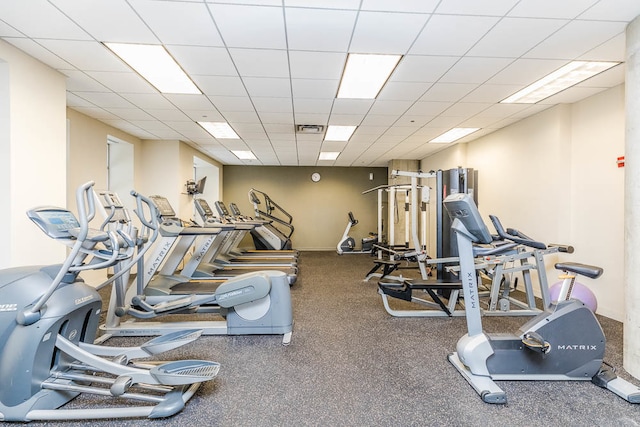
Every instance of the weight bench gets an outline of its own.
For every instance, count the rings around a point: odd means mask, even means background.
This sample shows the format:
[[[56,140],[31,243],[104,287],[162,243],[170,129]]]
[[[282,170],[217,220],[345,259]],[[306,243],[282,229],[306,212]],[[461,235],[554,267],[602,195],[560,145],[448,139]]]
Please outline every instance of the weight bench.
[[[401,261],[393,260],[376,259],[374,262],[374,266],[367,274],[364,280],[367,281],[372,277],[380,277],[381,279],[389,275],[393,272],[399,268],[400,262]],[[382,273],[376,273],[376,272],[382,268]]]

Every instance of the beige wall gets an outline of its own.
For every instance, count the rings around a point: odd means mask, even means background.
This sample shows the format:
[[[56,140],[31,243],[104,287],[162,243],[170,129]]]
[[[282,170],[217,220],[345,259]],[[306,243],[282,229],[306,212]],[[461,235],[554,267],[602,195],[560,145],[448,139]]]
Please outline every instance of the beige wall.
[[[616,168],[616,157],[624,154],[624,87],[619,86],[572,105],[559,105],[467,144],[461,144],[422,160],[422,170],[443,169],[459,166],[476,168],[479,173],[479,208],[483,215],[496,214],[506,226],[516,228],[543,242],[572,244],[575,248],[575,254],[549,257],[547,263],[550,285],[557,281],[557,273],[552,266],[557,260],[567,260],[604,266],[605,274],[597,281],[583,278],[579,280],[592,289],[599,301],[598,313],[621,321],[624,315],[622,270],[624,170]]]
[[[64,76],[32,58],[5,42],[0,40],[0,172],[0,195],[3,201],[0,219],[0,233],[2,240],[0,247],[0,268],[23,265],[57,263],[63,259],[65,252],[64,246],[46,237],[25,215],[26,210],[43,204],[64,206],[66,195],[66,138],[65,111],[66,97]]]
[[[362,238],[367,236],[370,231],[375,232],[377,227],[377,198],[376,191],[363,196],[362,192],[379,185],[385,185],[387,181],[387,168],[292,167],[224,166],[224,199],[226,203],[235,202],[243,213],[253,215],[253,207],[250,203],[247,194],[250,188],[254,188],[266,193],[294,217],[293,222],[295,229],[292,239],[294,248],[305,250],[335,250],[348,222],[347,213],[351,210],[360,223],[351,229],[350,234],[356,241],[358,247]],[[319,172],[323,178],[316,184],[309,179],[313,172]],[[374,173],[374,181],[369,180],[369,173]]]

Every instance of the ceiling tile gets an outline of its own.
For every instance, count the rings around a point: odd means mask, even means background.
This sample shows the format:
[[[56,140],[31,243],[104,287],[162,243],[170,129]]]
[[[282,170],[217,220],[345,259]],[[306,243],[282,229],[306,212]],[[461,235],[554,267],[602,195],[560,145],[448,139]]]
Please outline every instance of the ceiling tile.
[[[376,100],[373,105],[369,111],[369,115],[370,114],[394,115],[399,116],[405,112],[413,105],[414,101],[390,100]]]
[[[209,98],[215,107],[221,112],[225,114],[229,112],[251,112],[256,109],[248,96],[240,97],[218,96],[209,96]]]
[[[239,76],[213,76],[191,75],[194,82],[205,95],[217,96],[241,96],[239,97],[247,96],[247,92],[243,83]]]
[[[578,17],[581,19],[611,21],[630,21],[640,15],[640,3],[636,0],[601,0]]]
[[[293,109],[292,100],[289,98],[277,98],[269,97],[271,98],[261,97],[251,97],[252,101],[259,115],[264,112],[273,113],[293,113]]]
[[[514,61],[509,58],[486,58],[464,57],[458,62],[441,78],[440,82],[451,83],[475,83],[479,84],[488,80]]]
[[[504,85],[484,84],[475,89],[460,100],[462,102],[466,102],[497,103],[523,88],[521,85]]]
[[[450,102],[441,102],[423,101],[419,101],[414,104],[405,114],[412,115],[436,116],[448,108],[454,103]]]
[[[271,123],[294,124],[293,114],[289,113],[275,112],[259,112],[259,116],[262,122],[266,124]]]
[[[479,2],[478,1],[458,0],[442,0],[439,4],[435,12],[444,14],[473,15],[503,16],[519,2],[519,0],[495,0]]]
[[[229,123],[259,123],[260,121],[258,116],[255,111],[224,111],[224,116]]]
[[[428,82],[410,82],[388,81],[385,85],[377,98],[379,100],[383,100],[414,101],[420,98],[432,84]]]
[[[162,95],[158,93],[123,93],[122,96],[134,105],[138,107],[146,110],[151,109],[151,110],[160,109],[173,109],[177,108]]]
[[[493,17],[475,16],[433,15],[426,26],[409,51],[409,54],[437,55],[462,56],[483,36],[498,22],[498,18]]]
[[[355,29],[349,50],[350,52],[365,53],[404,54],[410,47],[426,22],[429,15],[423,14],[415,14],[372,12],[360,12]]]
[[[565,0],[561,1],[553,0],[536,0],[534,1],[523,1],[518,3],[514,8],[509,11],[508,16],[540,18],[571,19],[578,17],[582,13],[593,5],[598,0]]]
[[[578,59],[582,60],[601,61],[619,61],[621,62],[626,60],[626,40],[625,33],[620,33],[620,34],[580,56]]]
[[[31,56],[37,59],[47,65],[55,69],[62,70],[75,70],[75,68],[68,62],[62,59],[60,56],[56,55],[32,39],[7,37],[7,38],[2,39]]]
[[[433,56],[405,55],[396,68],[389,81],[395,82],[399,81],[406,82],[435,82],[451,68],[460,58],[452,56]]]
[[[287,41],[289,50],[305,50],[347,52],[351,38],[357,14],[355,11],[297,8],[285,8]]]
[[[387,11],[404,12],[425,13],[429,13],[433,12],[436,6],[441,0],[409,0],[389,2],[388,0],[363,0],[361,10],[372,11]]]
[[[146,112],[141,109],[137,108],[125,108],[113,107],[106,110],[110,112],[123,119],[128,121],[139,120],[153,120],[153,117]]]
[[[331,112],[333,104],[333,99],[315,99],[295,98],[294,101],[294,109],[296,113],[312,113],[327,114],[327,115]]]
[[[51,0],[51,2],[98,41],[105,42],[143,43],[156,44],[160,42],[129,5],[123,0],[96,0],[88,1],[66,0]]]
[[[318,113],[307,113],[295,111],[294,117],[296,124],[319,125],[327,125],[329,121],[329,113],[322,114]]]
[[[291,70],[291,78],[296,79],[319,79],[338,80],[341,78],[347,55],[344,53],[296,51],[289,52],[289,58]]]
[[[566,64],[566,61],[561,60],[539,59],[518,59],[506,67],[486,82],[489,84],[500,84],[523,85],[527,85],[539,79],[556,70]]]
[[[7,1],[0,2],[0,16],[3,21],[19,31],[23,33],[28,34],[30,38],[36,38],[74,40],[91,40],[91,36],[84,31],[71,20],[50,3],[45,0],[30,0],[28,5],[22,5],[28,7],[18,7],[15,2]]]
[[[313,7],[318,8],[343,9],[348,9],[355,10],[359,9],[360,5],[360,0],[314,0]],[[309,0],[283,0],[286,7],[292,6],[309,7]]]
[[[158,109],[146,108],[145,110],[153,117],[159,120],[162,120],[170,126],[172,127],[170,122],[175,121],[191,121],[191,119],[181,111],[177,109],[163,109],[165,108]]]
[[[115,108],[135,108],[132,104],[119,95],[111,92],[75,92],[76,95],[96,105],[98,105],[106,109]]]
[[[521,56],[541,42],[568,22],[568,21],[556,19],[536,19],[514,18],[504,18],[493,27],[467,54],[473,56],[496,57],[505,57],[516,58]]]
[[[523,56],[530,58],[554,58],[571,60],[591,50],[593,47],[605,42],[624,31],[627,23],[621,22],[572,21],[564,27]]]
[[[67,76],[66,82],[67,90],[74,92],[78,91],[81,92],[109,92],[109,89],[91,77],[86,73],[76,70],[66,70],[62,73]]]
[[[135,72],[110,72],[90,71],[86,73],[94,79],[114,92],[129,93],[158,93],[158,91],[148,82]]]
[[[166,45],[167,49],[185,71],[191,75],[237,76],[238,74],[235,66],[228,52],[225,48],[200,46],[186,46]]]
[[[339,84],[339,79],[332,80],[314,79],[301,79],[293,78],[291,82],[293,94],[294,98],[315,98],[332,99],[336,96]]]
[[[340,99],[335,99],[332,114],[366,114],[369,110],[375,101],[376,100],[362,99],[352,99],[338,98]]]
[[[430,87],[430,88],[420,99],[420,101],[437,102],[456,102],[477,88],[480,85],[473,83],[436,83]]]
[[[280,78],[245,77],[243,81],[250,96],[253,97],[291,97],[291,84],[290,79]]]
[[[239,72],[242,77],[280,77],[289,78],[289,68],[287,52],[283,50],[238,49],[230,49],[232,58]]]
[[[136,0],[127,0],[145,22],[157,36],[163,44],[206,46],[223,46],[223,43],[211,17],[205,3],[176,2],[170,1]]]
[[[164,96],[171,102],[179,108],[185,110],[204,110],[213,109],[211,102],[205,95],[183,94],[165,94]]]
[[[458,102],[443,112],[440,116],[465,117],[470,117],[476,114],[480,113],[493,105],[489,103],[470,103]]]
[[[125,72],[132,71],[129,67],[104,46],[98,42],[92,41],[60,40],[38,40],[39,43],[53,53],[63,58],[75,67],[84,71],[102,71]]]
[[[340,114],[332,113],[328,120],[328,124],[335,125],[345,125],[349,126],[354,125],[359,125],[365,117],[365,113],[359,114]]]
[[[105,122],[105,123],[113,125],[115,127],[119,127],[116,125],[123,121],[113,114],[99,107],[78,106],[73,109],[81,113]],[[110,120],[118,123],[109,122]]]
[[[236,5],[228,4],[216,4],[210,3],[209,9],[227,47],[282,49],[286,48],[285,30],[283,13],[281,7]],[[242,21],[242,25],[237,24]]]

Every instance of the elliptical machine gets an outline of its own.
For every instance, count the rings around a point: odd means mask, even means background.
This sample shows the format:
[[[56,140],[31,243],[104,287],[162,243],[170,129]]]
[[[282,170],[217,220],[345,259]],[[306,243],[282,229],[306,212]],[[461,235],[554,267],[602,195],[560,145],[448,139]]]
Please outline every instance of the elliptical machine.
[[[130,269],[135,238],[123,232],[113,233],[89,228],[89,223],[96,213],[90,192],[94,182],[87,182],[76,192],[79,220],[69,210],[52,207],[42,207],[30,210],[26,213],[46,235],[72,248],[62,265],[9,268],[0,272],[0,392],[0,421],[15,421],[122,418],[143,417],[155,418],[171,416],[180,411],[203,382],[215,378],[219,369],[219,363],[196,360],[186,360],[171,362],[132,362],[132,359],[148,357],[180,346],[199,338],[200,330],[183,330],[155,338],[138,347],[117,348],[94,344],[102,306],[101,298],[95,289],[86,285],[78,275],[81,271],[110,267],[122,262]],[[67,409],[59,408],[83,393],[143,403],[121,406],[107,405],[103,408]],[[138,208],[143,203],[138,197]]]
[[[378,241],[377,234],[371,233],[367,238],[363,238],[361,242],[361,249],[357,250],[354,238],[349,236],[349,232],[352,227],[358,224],[358,220],[354,216],[351,210],[348,214],[349,219],[341,240],[337,243],[337,253],[340,255],[347,253],[371,253],[374,246]]]
[[[490,244],[493,239],[482,219],[472,198],[467,194],[453,194],[444,199],[444,205],[453,222],[452,227],[456,238],[460,259],[460,275],[462,282],[468,332],[457,342],[457,351],[449,355],[448,359],[486,403],[503,404],[507,402],[506,393],[495,384],[494,380],[575,380],[590,381],[615,393],[630,403],[640,403],[640,388],[618,377],[603,362],[606,339],[595,314],[580,301],[571,299],[571,289],[577,274],[596,279],[604,272],[601,268],[577,263],[557,263],[555,267],[566,272],[559,301],[526,323],[514,334],[489,335],[483,332],[478,295],[474,259],[476,255],[481,255],[484,248],[474,246],[473,243]],[[499,237],[511,243],[503,246],[509,249],[516,243],[539,248],[545,244],[525,238],[517,232],[505,232],[497,217],[491,216]]]

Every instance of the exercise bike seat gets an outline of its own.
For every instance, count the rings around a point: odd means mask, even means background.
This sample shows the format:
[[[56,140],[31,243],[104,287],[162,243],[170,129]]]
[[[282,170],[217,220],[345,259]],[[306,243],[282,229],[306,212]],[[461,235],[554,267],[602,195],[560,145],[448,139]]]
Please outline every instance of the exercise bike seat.
[[[603,268],[595,266],[572,262],[567,262],[563,263],[556,263],[554,268],[567,272],[572,272],[590,278],[594,279],[599,277],[603,272]]]

